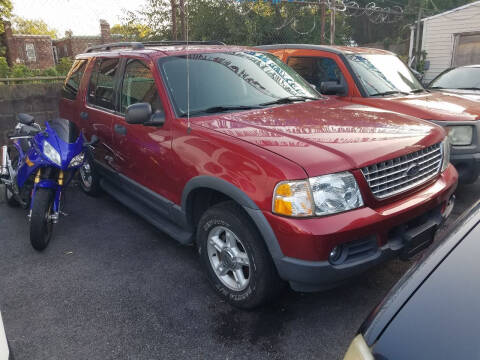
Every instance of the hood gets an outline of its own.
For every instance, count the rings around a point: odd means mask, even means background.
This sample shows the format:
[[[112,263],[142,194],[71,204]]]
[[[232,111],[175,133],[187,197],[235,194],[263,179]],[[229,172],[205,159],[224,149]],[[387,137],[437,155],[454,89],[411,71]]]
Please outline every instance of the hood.
[[[442,89],[441,92],[450,94],[451,95],[459,95],[463,98],[470,100],[479,102],[480,100],[480,90],[474,90],[454,89]],[[436,90],[432,90],[436,92],[438,91]]]
[[[439,142],[444,138],[445,132],[440,126],[406,116],[374,108],[331,99],[279,106],[263,109],[223,114],[214,116],[191,118],[193,123],[251,143],[291,160],[303,167],[309,176],[314,176],[354,169],[400,156]]]
[[[426,120],[449,121],[471,121],[480,119],[480,102],[465,97],[460,94],[450,92],[438,91],[433,91],[430,93],[424,93],[413,95],[395,97],[379,98],[364,98],[360,102],[362,103],[416,117]]]

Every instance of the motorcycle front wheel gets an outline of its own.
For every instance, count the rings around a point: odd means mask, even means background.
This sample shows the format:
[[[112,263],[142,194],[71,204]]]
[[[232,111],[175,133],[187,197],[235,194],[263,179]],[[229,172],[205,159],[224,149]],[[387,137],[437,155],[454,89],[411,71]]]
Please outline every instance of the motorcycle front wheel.
[[[54,224],[51,218],[53,211],[54,191],[50,189],[40,188],[36,190],[34,199],[32,199],[33,203],[30,224],[30,238],[31,244],[36,251],[43,251],[47,247],[52,237]]]

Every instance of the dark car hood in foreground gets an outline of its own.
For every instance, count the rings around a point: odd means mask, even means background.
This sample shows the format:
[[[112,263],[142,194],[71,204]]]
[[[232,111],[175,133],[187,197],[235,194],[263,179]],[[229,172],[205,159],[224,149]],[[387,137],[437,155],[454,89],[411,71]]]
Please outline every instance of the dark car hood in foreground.
[[[480,102],[469,99],[459,94],[440,91],[432,91],[411,95],[388,97],[378,97],[352,98],[353,101],[364,104],[417,117],[425,120],[452,121],[471,121],[480,119]]]
[[[312,176],[343,171],[358,168],[406,154],[441,141],[445,135],[443,129],[435,125],[406,116],[378,109],[331,99],[277,106],[264,109],[228,113],[191,119],[197,124],[249,142],[278,154],[299,164]]]
[[[480,272],[480,241],[480,201],[457,222],[458,226],[452,227],[444,241],[439,241],[422,260],[406,273],[364,323],[361,330],[368,345],[373,347],[373,352],[381,358],[398,359],[475,359],[480,353],[480,343],[477,338],[480,331],[480,282],[477,277]]]

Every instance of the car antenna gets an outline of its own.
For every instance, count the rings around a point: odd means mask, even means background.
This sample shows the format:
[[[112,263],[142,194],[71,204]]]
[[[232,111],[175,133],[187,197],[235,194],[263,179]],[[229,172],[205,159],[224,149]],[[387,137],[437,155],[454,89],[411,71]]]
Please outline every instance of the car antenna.
[[[188,18],[189,10],[188,12],[189,1],[187,0],[185,7],[180,10],[186,11],[186,14],[183,14],[186,19],[187,19],[186,24],[186,32],[185,30],[186,35],[187,55],[186,63],[187,83],[187,132],[188,134],[192,131],[190,121],[190,74],[189,59],[189,55],[190,55],[188,51],[189,49],[189,16]]]

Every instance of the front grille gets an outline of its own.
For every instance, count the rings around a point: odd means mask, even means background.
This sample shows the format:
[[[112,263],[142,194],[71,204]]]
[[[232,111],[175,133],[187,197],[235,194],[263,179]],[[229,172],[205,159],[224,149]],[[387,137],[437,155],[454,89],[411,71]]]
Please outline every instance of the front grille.
[[[415,152],[399,157],[362,168],[361,170],[374,196],[379,199],[384,199],[406,191],[416,187],[435,177],[439,172],[442,162],[442,153],[441,144],[439,143]]]

